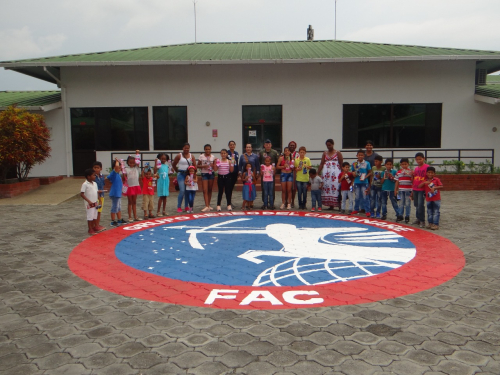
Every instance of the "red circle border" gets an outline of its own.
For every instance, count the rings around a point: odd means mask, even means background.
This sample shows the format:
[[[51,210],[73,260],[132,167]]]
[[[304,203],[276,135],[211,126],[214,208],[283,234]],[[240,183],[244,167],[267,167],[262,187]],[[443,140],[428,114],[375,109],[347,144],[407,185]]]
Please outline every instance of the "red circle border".
[[[68,264],[71,271],[81,278],[100,288],[117,294],[146,300],[185,305],[226,309],[276,309],[307,308],[376,302],[415,293],[435,287],[449,280],[458,274],[465,265],[465,259],[461,250],[449,240],[427,231],[384,221],[353,216],[318,213],[279,211],[241,211],[243,212],[195,214],[182,215],[144,221],[119,227],[90,237],[74,248],[69,257]],[[166,224],[211,217],[252,216],[270,216],[268,215],[312,217],[342,221],[349,221],[377,227],[398,233],[412,242],[416,248],[416,256],[406,264],[396,269],[377,275],[356,280],[314,286],[276,287],[233,286],[182,281],[163,277],[135,269],[121,262],[114,253],[116,244],[133,233]],[[282,294],[288,291],[316,291],[314,298],[324,299],[321,304],[292,304],[283,300]],[[253,291],[268,291],[283,304],[273,305],[269,302],[257,301],[244,306],[239,304]],[[231,299],[218,298],[210,305],[206,304],[207,298],[214,289],[227,290],[222,295],[226,296],[233,295]],[[313,297],[304,296],[304,302]]]

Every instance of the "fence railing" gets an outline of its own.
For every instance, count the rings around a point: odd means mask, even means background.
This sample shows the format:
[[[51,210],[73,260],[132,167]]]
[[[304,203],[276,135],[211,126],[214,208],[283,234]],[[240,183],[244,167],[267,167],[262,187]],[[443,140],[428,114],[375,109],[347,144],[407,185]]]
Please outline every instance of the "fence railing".
[[[426,160],[439,170],[445,169],[448,164],[444,164],[444,161],[448,161],[455,160],[464,162],[466,164],[473,162],[491,163],[490,167],[492,172],[494,168],[495,149],[374,149],[374,151],[385,159],[392,158],[395,163],[399,163],[400,159],[404,157],[409,158],[412,162],[417,152],[422,152],[425,156]],[[159,151],[146,151],[141,153],[141,168],[148,161],[152,167]],[[324,150],[315,150],[311,151],[307,151],[307,155],[311,160],[312,165],[319,165]],[[340,150],[343,156],[343,160],[351,163],[357,159],[356,154],[358,149],[349,149],[347,150]],[[120,152],[111,152],[111,163],[116,158],[121,159],[125,159],[130,155],[135,155],[135,151],[124,151]],[[182,151],[179,150],[171,150],[167,151],[161,151],[169,156],[172,161],[174,157]],[[197,158],[205,151],[190,151]],[[218,153],[212,153],[217,157]]]

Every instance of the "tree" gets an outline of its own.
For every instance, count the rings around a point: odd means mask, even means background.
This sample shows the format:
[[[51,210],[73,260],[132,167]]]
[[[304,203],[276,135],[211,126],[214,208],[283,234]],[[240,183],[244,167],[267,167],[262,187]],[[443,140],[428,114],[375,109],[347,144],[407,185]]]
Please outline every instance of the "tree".
[[[49,145],[50,139],[50,132],[46,124],[42,115],[30,113],[26,110],[18,108],[15,106],[11,106],[0,113],[0,170],[2,182],[5,183],[8,170],[14,167],[19,181],[25,180],[34,165],[44,162],[50,155],[51,149]]]

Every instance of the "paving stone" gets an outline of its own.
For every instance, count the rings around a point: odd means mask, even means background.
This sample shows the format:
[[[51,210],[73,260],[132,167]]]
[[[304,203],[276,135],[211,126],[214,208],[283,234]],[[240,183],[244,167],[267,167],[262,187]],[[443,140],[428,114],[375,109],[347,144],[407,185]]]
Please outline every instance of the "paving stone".
[[[155,365],[147,370],[147,373],[143,373],[146,375],[175,375],[184,373],[184,370],[180,369],[179,367],[172,363],[163,363]],[[134,372],[130,372],[131,374]]]
[[[326,327],[332,324],[333,323],[329,320],[323,317],[319,316],[312,316],[308,318],[304,321],[309,325],[315,327]]]
[[[217,356],[221,356],[233,349],[232,347],[222,342],[211,342],[198,348],[196,349],[209,357]],[[244,349],[248,347],[249,346],[244,346],[246,347],[241,348],[248,351],[250,350]],[[254,353],[250,353],[255,355],[257,355]]]
[[[490,358],[473,352],[464,350],[459,350],[461,351],[455,351],[451,356],[447,357],[447,358],[451,360],[455,360],[455,359],[468,365],[473,365],[482,366],[486,364]]]
[[[190,312],[185,312],[179,313],[171,317],[180,322],[187,322],[193,319],[200,318],[200,314],[197,314],[199,313],[192,311],[188,311]]]
[[[237,351],[232,351],[227,353],[222,356],[215,359],[216,361],[220,361],[226,366],[232,368],[240,368],[245,366],[251,362],[256,361],[258,357],[254,356],[247,352],[242,350]]]
[[[7,354],[18,353],[20,352],[20,349],[14,344],[10,342],[9,343],[3,344],[0,345],[0,357],[1,357]]]
[[[369,321],[380,321],[390,316],[389,315],[389,314],[384,313],[374,310],[363,310],[354,314],[353,315],[353,316],[362,318]]]
[[[324,345],[322,346],[330,345],[339,340],[339,337],[333,335],[327,332],[315,332],[307,337],[307,341],[308,340],[319,345]]]
[[[283,346],[290,345],[294,340],[295,342],[296,338],[288,333],[284,332],[277,332],[266,337],[262,339],[266,341],[267,341],[274,345],[279,346]]]
[[[50,374],[53,375],[80,375],[88,373],[88,369],[87,371],[84,366],[80,364],[67,364],[51,370],[50,369]]]
[[[250,326],[255,325],[255,321],[245,317],[237,317],[226,322],[228,325],[234,328],[245,328]]]
[[[254,337],[246,333],[234,333],[224,338],[224,342],[225,341],[234,346],[241,346],[245,345],[254,340]]]
[[[331,366],[339,365],[345,361],[348,357],[334,350],[320,350],[312,354],[308,355],[306,359],[315,361],[320,364],[324,366],[333,367]]]
[[[342,320],[342,323],[349,325],[356,328],[364,328],[368,327],[371,323],[371,322],[365,319],[357,317],[349,317],[347,318]]]
[[[75,346],[92,341],[85,335],[82,334],[78,335],[74,335],[65,337],[62,339],[58,340],[58,341],[61,346],[61,347],[66,348]]]
[[[432,369],[428,366],[424,366],[413,363],[409,361],[393,361],[389,366],[384,367],[384,371],[391,373],[405,375],[418,375],[425,374]]]
[[[29,361],[28,360],[24,354],[18,353],[11,353],[5,355],[1,357],[0,366],[0,371],[7,370],[12,368],[21,364],[27,363]]]
[[[242,368],[235,371],[239,374],[252,375],[275,374],[275,372],[276,374],[278,369],[276,367],[269,363],[261,362],[253,362]]]
[[[216,321],[222,321],[226,322],[231,320],[237,317],[237,314],[234,312],[227,310],[223,310],[221,311],[217,311],[210,315],[210,318]]]
[[[479,354],[489,355],[498,354],[499,351],[498,346],[493,345],[482,341],[470,341],[462,348],[470,350]]]
[[[404,345],[397,342],[391,341],[382,341],[376,345],[376,348],[389,354],[397,355],[401,355],[407,352],[410,348]]]
[[[283,332],[287,332],[293,336],[298,337],[303,337],[308,336],[315,332],[319,331],[319,329],[308,324],[300,323],[293,323],[282,329]]]
[[[27,327],[25,328],[16,330],[9,333],[6,335],[10,338],[9,339],[13,340],[29,336],[36,335],[40,333],[36,327]]]
[[[97,353],[105,351],[106,350],[99,345],[100,344],[94,343],[86,343],[81,345],[80,345],[64,350],[69,353],[70,353],[73,358],[85,358]]]
[[[371,365],[381,366],[385,366],[389,365],[392,361],[396,359],[396,356],[388,354],[382,351],[378,350],[365,350],[358,355],[353,356],[353,359],[359,359],[364,361]]]
[[[11,375],[35,375],[42,374],[42,371],[38,369],[36,365],[30,364],[21,364],[21,365],[13,367],[5,371],[0,370],[0,374]]]
[[[207,357],[201,353],[197,352],[186,352],[171,359],[171,361],[179,367],[184,369],[195,368],[204,363],[212,360],[208,357]],[[239,352],[234,352],[237,353]]]
[[[339,366],[335,368],[337,368],[347,375],[360,375],[358,374],[368,375],[372,374],[376,371],[382,369],[377,366],[372,366],[362,361],[356,360],[347,359]]]
[[[323,348],[323,346],[319,345],[316,344],[310,341],[296,341],[291,344],[291,345],[284,348],[294,352],[297,354],[302,355],[308,355],[313,353]],[[270,349],[275,347],[270,344]],[[257,356],[256,352],[251,354],[256,354]]]
[[[405,357],[421,365],[436,365],[443,358],[432,353],[426,350],[411,350],[407,353],[406,353]]]
[[[396,333],[401,331],[400,329],[394,328],[389,326],[385,324],[373,324],[365,328],[366,331],[378,336],[384,337],[388,337],[392,336]]]
[[[452,332],[459,335],[467,337],[474,337],[478,335],[481,331],[475,328],[463,325],[454,324],[447,328],[447,331]]]
[[[226,336],[234,331],[234,329],[229,326],[222,324],[218,324],[220,325],[216,325],[212,326],[206,330],[207,334],[208,334],[215,337],[222,337]]]
[[[188,322],[187,324],[196,329],[204,329],[212,326],[219,323],[214,320],[210,318],[197,318],[199,319],[194,319]]]
[[[500,346],[500,334],[486,332],[484,333],[479,334],[477,338],[482,341],[495,345]]]
[[[125,342],[129,341],[130,339],[129,337],[123,334],[113,334],[115,335],[110,335],[103,338],[99,339],[99,341],[103,346],[108,347],[114,347],[122,344]]]
[[[112,328],[107,326],[103,326],[92,330],[85,333],[90,338],[94,339],[104,337],[114,333],[118,333]]]
[[[349,336],[360,330],[344,324],[339,324],[341,323],[337,324],[333,324],[327,327],[322,329],[322,331],[326,331],[331,333],[336,336]]]
[[[102,368],[98,370],[98,374],[101,375],[117,375],[134,374],[136,371],[132,369],[132,367],[127,363],[115,363]]]
[[[301,357],[291,351],[285,350],[277,350],[262,359],[265,362],[271,363],[275,366],[280,367],[284,367],[291,366],[299,361]]]
[[[445,343],[453,345],[464,345],[467,341],[467,339],[462,336],[452,333],[443,332],[436,335],[436,339]]]
[[[248,328],[244,329],[244,332],[246,332],[253,336],[262,337],[268,336],[272,333],[278,332],[278,328],[272,327],[266,325],[258,324],[260,325],[255,325]]]
[[[147,350],[145,346],[143,344],[136,342],[130,342],[122,345],[114,349],[114,353],[115,353],[117,357],[131,357],[139,353],[143,352]]]
[[[164,362],[164,361],[158,354],[154,353],[141,353],[127,359],[127,362],[135,369],[139,368],[140,369],[148,369],[157,364]]]
[[[439,333],[443,331],[439,328],[435,328],[428,326],[420,324],[413,324],[405,329],[405,332],[412,333],[417,334],[415,335],[423,336],[427,337],[427,338],[436,336]]]
[[[228,367],[225,366],[221,363],[217,362],[213,362],[211,363],[205,363],[193,369],[188,370],[188,374],[199,375],[216,375],[223,374],[227,373]]]
[[[141,326],[143,323],[136,318],[129,318],[110,324],[114,327],[118,329],[124,329],[133,328],[139,326]]]
[[[118,359],[111,353],[99,353],[91,356],[82,360],[82,362],[86,368],[91,369],[100,369],[102,368],[118,362]]]
[[[181,343],[169,343],[157,348],[153,348],[152,351],[159,353],[161,356],[170,358],[175,357],[185,352],[189,351],[193,351],[193,349],[189,348],[185,345]]]
[[[75,326],[80,329],[84,330],[88,330],[99,326],[104,326],[103,322],[102,322],[98,319],[91,319],[93,320],[88,320],[81,323],[76,324]]]
[[[291,325],[291,320],[283,318],[274,318],[265,323],[270,326],[280,328],[288,326],[290,323]]]
[[[214,339],[206,334],[202,333],[204,334],[193,334],[184,338],[179,339],[180,342],[183,342],[187,345],[193,347],[197,347],[202,346],[211,341],[214,340]]]
[[[332,373],[331,369],[327,367],[323,366],[318,363],[311,361],[300,361],[294,365],[286,368],[286,372],[281,373],[282,375],[289,374],[302,374],[313,375],[328,374]],[[280,373],[275,373],[278,374]]]
[[[60,352],[61,350],[57,344],[53,343],[46,343],[27,349],[25,352],[29,359],[30,358],[37,358],[44,357],[48,355],[53,353]]]
[[[151,323],[151,326],[157,329],[167,329],[175,326],[179,326],[179,322],[176,321],[172,319],[166,318],[162,318]]]
[[[166,334],[171,337],[185,337],[193,333],[194,331],[191,327],[187,326],[176,326],[174,327],[169,329],[165,331]]]
[[[421,344],[425,339],[424,337],[408,332],[399,332],[392,336],[391,339],[399,342],[405,345],[412,345],[410,346]]]
[[[357,332],[352,335],[348,337],[346,337],[346,340],[351,340],[359,343],[363,345],[373,345],[381,341],[383,339],[382,338],[371,333],[367,332]]]
[[[354,342],[346,341],[342,341],[344,342],[339,341],[330,346],[330,348],[335,350],[340,353],[344,355],[356,355],[361,353],[365,348],[361,345],[358,344]]]
[[[471,366],[464,364],[460,362],[448,360],[442,360],[437,366],[433,366],[433,370],[441,371],[447,374],[452,375],[471,375],[475,374],[479,372],[479,368],[475,366]]]
[[[69,364],[74,361],[71,356],[67,353],[55,353],[45,357],[34,360],[34,362],[40,369],[47,370],[53,370],[67,364]]]
[[[453,346],[439,341],[427,341],[423,343],[422,348],[428,351],[437,355],[443,356],[447,356],[452,354],[456,349],[457,348]]]

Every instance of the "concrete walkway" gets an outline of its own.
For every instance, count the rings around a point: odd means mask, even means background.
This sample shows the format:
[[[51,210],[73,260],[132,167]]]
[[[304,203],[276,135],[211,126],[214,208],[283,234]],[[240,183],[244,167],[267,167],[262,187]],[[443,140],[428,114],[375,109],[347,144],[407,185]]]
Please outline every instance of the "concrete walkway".
[[[81,178],[63,178],[63,179],[52,184],[46,185],[42,185],[38,188],[29,192],[17,196],[12,198],[8,198],[0,199],[0,206],[7,206],[11,205],[15,206],[22,205],[57,205],[66,201],[80,194],[80,188],[85,179]]]
[[[82,199],[73,199],[54,205],[56,194],[62,201],[78,193],[81,180],[64,180],[46,188],[65,187],[65,194],[40,190],[47,198],[33,198],[33,204],[19,203],[24,197],[1,201],[0,261],[0,374],[46,375],[69,374],[302,374],[405,374],[491,374],[500,375],[500,261],[499,250],[500,195],[498,191],[443,192],[441,229],[436,233],[456,243],[465,254],[467,264],[459,275],[442,285],[416,294],[367,304],[292,310],[253,311],[249,310],[222,310],[165,304],[126,297],[102,290],[75,276],[68,268],[67,259],[73,248],[87,237]],[[177,198],[174,194],[168,201],[168,211],[173,212]],[[235,206],[239,207],[242,198],[239,193],[235,195]],[[198,212],[202,198],[198,193],[196,199]],[[107,219],[110,204],[104,207]]]

